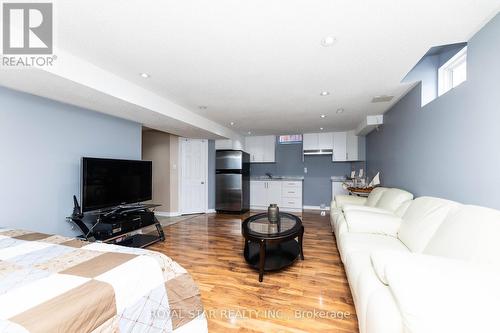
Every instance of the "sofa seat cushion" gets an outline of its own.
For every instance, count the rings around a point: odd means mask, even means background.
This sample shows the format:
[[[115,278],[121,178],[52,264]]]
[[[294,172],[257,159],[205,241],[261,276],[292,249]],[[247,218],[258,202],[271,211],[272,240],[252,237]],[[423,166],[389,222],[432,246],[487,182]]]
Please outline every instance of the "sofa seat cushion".
[[[467,206],[463,205],[447,217],[432,237],[423,252],[425,254],[465,260],[489,264],[500,264],[500,243],[499,239],[500,231],[500,211],[477,206]]]
[[[361,210],[351,210],[345,212],[344,216],[348,227],[349,232],[358,233],[365,233],[387,235],[395,237],[396,238],[402,222],[401,218],[393,214],[388,213],[372,212]]]
[[[458,208],[459,204],[455,202],[437,198],[429,197],[420,197],[413,200],[403,216],[403,222],[398,233],[398,238],[413,252],[422,252],[436,231],[451,211]]]
[[[384,250],[409,252],[407,247],[395,237],[375,234],[355,233],[348,232],[340,235],[338,246],[341,251],[341,259],[345,264],[348,254],[355,252],[365,252],[369,254],[374,251]]]

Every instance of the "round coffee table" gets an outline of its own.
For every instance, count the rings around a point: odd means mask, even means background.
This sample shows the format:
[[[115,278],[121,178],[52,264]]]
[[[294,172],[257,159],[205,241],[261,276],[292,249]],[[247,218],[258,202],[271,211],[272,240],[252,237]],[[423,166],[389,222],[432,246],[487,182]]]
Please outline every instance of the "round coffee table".
[[[264,271],[273,271],[282,269],[290,265],[297,260],[299,255],[304,260],[302,244],[303,240],[304,228],[300,218],[292,214],[280,212],[280,218],[278,223],[269,223],[267,213],[263,213],[251,216],[244,221],[242,225],[242,233],[245,239],[244,256],[246,261],[253,267],[259,270],[259,281],[262,282]]]

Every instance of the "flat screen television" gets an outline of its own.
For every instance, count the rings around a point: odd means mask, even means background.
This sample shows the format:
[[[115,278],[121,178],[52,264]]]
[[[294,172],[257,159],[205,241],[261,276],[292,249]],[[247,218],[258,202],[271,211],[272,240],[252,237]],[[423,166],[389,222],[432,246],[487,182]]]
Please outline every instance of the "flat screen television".
[[[124,160],[82,157],[81,172],[82,177],[81,190],[82,211],[87,212],[116,206],[122,204],[138,203],[152,199],[152,161]]]

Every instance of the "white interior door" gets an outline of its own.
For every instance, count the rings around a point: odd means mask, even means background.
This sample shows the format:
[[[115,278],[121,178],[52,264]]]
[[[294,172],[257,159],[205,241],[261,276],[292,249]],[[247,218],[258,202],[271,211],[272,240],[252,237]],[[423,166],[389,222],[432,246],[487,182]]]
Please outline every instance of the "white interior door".
[[[193,139],[182,138],[180,150],[181,160],[181,168],[180,205],[182,214],[206,213],[208,206],[208,186],[207,182],[208,174],[208,144],[207,140]]]

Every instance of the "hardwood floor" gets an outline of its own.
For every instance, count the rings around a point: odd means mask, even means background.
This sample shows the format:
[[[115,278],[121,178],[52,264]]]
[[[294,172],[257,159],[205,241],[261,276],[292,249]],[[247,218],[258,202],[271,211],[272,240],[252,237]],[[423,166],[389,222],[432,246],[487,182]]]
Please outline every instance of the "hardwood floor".
[[[249,215],[220,215],[214,214],[204,215],[166,227],[166,241],[149,247],[171,257],[188,270],[200,287],[209,327],[210,333],[228,332],[358,332],[357,320],[349,287],[330,226],[328,216],[323,217],[317,212],[306,212],[301,215],[305,229],[304,242],[305,261],[298,261],[288,268],[278,272],[265,274],[263,283],[258,283],[258,272],[247,265],[243,257],[243,238],[241,234],[241,221]]]

